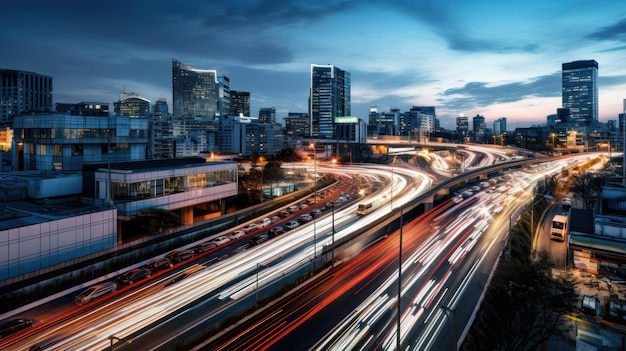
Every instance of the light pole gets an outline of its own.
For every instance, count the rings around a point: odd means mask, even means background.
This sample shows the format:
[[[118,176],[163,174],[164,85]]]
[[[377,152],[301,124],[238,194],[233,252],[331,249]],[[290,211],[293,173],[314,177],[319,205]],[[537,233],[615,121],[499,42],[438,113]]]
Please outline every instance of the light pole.
[[[548,200],[552,200],[553,198],[553,196],[549,195],[544,195],[537,200],[531,205],[531,232],[533,236],[535,235],[534,222],[534,206],[544,199]]]
[[[452,313],[453,326],[454,338],[454,351],[458,350],[458,335],[457,326],[456,313],[455,309],[452,309],[446,306],[442,305],[441,307],[445,312],[447,317],[449,318],[449,314],[447,313]]]
[[[400,209],[400,219],[399,242],[399,247],[398,270],[398,285],[397,308],[397,350],[401,350],[401,329],[400,331],[401,323],[401,306],[402,276],[401,278],[402,270],[402,253],[403,231],[403,205],[401,202]]]
[[[313,152],[314,160],[314,210],[315,210],[317,203],[317,187],[316,189],[317,178],[316,159],[315,144],[311,142],[310,146]],[[314,248],[313,270],[315,270],[315,262],[317,257],[316,252],[316,217],[313,218],[314,232],[314,244],[313,242]]]
[[[114,349],[114,341],[117,341],[122,342],[127,344],[131,344],[132,343],[132,339],[128,338],[120,338],[113,335],[111,335],[108,337],[110,341],[110,350],[113,351]]]
[[[397,156],[394,156],[394,157],[391,163],[391,178],[390,197],[390,210],[393,211],[393,187],[394,169],[394,164]]]

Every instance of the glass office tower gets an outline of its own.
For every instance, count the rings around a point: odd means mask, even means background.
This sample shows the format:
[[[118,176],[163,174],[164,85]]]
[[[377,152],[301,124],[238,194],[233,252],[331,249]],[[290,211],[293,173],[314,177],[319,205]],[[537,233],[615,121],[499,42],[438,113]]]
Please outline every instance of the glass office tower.
[[[582,61],[576,61],[562,64],[562,104],[564,108],[569,108],[569,122],[585,125],[591,125],[598,121],[598,92],[597,88],[598,64],[595,60],[586,60]]]
[[[351,114],[350,99],[350,73],[342,70],[332,65],[321,65],[311,64],[311,83],[309,105],[309,114],[311,117],[311,124],[310,129],[312,137],[327,138],[334,138],[335,134],[334,129],[334,118],[340,116],[347,116]]]
[[[181,122],[183,133],[187,131],[193,119],[198,118],[208,120],[214,118],[215,114],[219,112],[219,107],[220,85],[216,70],[206,70],[196,69],[183,64],[177,60],[173,60],[172,67],[173,117]]]
[[[12,122],[14,117],[22,114],[34,112],[49,112],[53,110],[52,96],[53,92],[52,77],[26,71],[3,69],[0,68],[0,127],[11,127]]]

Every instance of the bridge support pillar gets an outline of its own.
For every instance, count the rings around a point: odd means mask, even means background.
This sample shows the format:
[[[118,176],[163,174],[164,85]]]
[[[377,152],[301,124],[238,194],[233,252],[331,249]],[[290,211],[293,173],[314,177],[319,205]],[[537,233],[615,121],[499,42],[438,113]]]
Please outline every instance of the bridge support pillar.
[[[432,196],[424,200],[423,204],[424,206],[424,211],[427,211],[433,208],[434,200],[434,196]]]
[[[193,207],[191,206],[186,206],[188,207],[183,207],[180,212],[181,214],[181,224],[184,225],[188,225],[193,224]]]

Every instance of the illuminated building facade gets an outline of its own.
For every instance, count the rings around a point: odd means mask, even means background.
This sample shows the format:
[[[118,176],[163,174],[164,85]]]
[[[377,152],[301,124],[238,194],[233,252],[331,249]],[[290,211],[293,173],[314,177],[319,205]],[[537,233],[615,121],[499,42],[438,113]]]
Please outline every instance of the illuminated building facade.
[[[335,134],[334,123],[335,117],[343,116],[347,116],[351,114],[351,84],[350,73],[342,70],[332,65],[321,65],[311,64],[311,81],[309,105],[309,114],[311,117],[311,136],[321,138],[333,138]]]

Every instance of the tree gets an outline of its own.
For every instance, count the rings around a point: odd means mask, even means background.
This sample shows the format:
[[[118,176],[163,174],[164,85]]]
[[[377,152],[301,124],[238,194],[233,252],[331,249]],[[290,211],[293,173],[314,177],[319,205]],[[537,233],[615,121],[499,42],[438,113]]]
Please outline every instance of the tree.
[[[283,170],[281,166],[281,162],[272,160],[273,161],[268,161],[264,167],[263,176],[263,180],[265,183],[270,182],[276,182],[282,180],[284,175]]]
[[[577,297],[572,278],[552,277],[552,264],[547,253],[541,252],[535,260],[515,259],[501,263],[487,293],[485,301],[472,330],[463,346],[463,350],[535,350],[550,337],[562,334],[565,329],[566,315],[576,310]]]
[[[280,151],[276,154],[276,159],[281,160],[285,162],[292,162],[299,161],[300,159],[296,154],[293,148],[285,148],[285,149],[278,150]]]
[[[163,209],[155,208],[149,208],[138,212],[136,216],[131,220],[138,229],[148,234],[155,234],[167,229],[177,227],[181,225],[180,217],[178,214]]]
[[[596,178],[591,173],[585,172],[581,172],[572,176],[573,181],[571,186],[569,190],[574,194],[574,197],[580,198],[583,204],[584,208],[588,210],[593,209],[596,201],[597,195],[600,190],[600,185]]]

